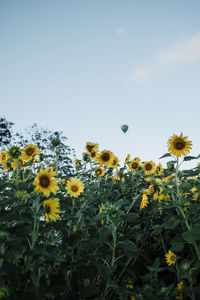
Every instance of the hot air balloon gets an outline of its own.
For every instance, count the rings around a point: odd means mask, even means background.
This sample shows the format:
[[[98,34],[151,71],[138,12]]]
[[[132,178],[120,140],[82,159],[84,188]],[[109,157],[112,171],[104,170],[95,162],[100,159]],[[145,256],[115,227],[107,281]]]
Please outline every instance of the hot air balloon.
[[[124,133],[126,133],[128,129],[128,125],[123,125],[122,124],[121,129]]]

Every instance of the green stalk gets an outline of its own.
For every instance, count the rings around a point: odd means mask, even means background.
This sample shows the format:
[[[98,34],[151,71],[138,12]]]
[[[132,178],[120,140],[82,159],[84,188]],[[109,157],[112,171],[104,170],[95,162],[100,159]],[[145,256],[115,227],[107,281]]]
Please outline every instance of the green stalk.
[[[58,167],[59,157],[59,152],[56,146],[56,159],[55,170],[57,175],[58,171]]]
[[[39,198],[37,198],[35,202],[35,206],[34,217],[33,229],[31,237],[30,249],[33,250],[38,237],[39,226],[38,213],[40,209],[40,207]]]
[[[112,256],[111,263],[111,268],[113,268],[115,261],[115,256],[116,246],[117,236],[116,234],[117,228],[110,219],[109,219],[113,226],[112,234],[113,238]],[[106,298],[106,297],[108,293],[110,281],[110,278],[107,282],[103,297],[103,300],[108,298]]]
[[[115,225],[113,223],[113,229],[112,233],[113,237],[113,243],[112,256],[111,267],[115,266],[114,265],[115,259],[116,243],[117,238],[116,233],[116,229],[117,229]]]

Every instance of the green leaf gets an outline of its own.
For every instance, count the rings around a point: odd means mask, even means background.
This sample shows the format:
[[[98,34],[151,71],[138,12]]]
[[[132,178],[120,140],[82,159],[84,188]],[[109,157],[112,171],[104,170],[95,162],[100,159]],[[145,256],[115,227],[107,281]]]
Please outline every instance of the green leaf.
[[[183,250],[184,248],[184,243],[182,242],[178,242],[180,243],[172,243],[172,250],[175,252],[179,252]]]
[[[97,267],[100,274],[103,280],[106,282],[111,278],[111,272],[112,274],[111,268],[107,266],[102,264],[98,264]]]
[[[153,268],[157,269],[160,265],[160,261],[159,257],[157,257],[154,262],[153,264]]]
[[[134,221],[138,219],[138,215],[134,213],[130,213],[128,214],[127,214],[123,216],[122,217],[123,220],[129,222],[130,222]]]
[[[139,254],[139,250],[136,245],[136,244],[129,240],[124,240],[122,241],[121,241],[118,243],[119,247],[123,249],[126,255],[127,253],[127,255],[130,254],[134,256],[137,256]]]
[[[192,156],[185,156],[184,159],[184,161],[189,161],[195,159],[199,158],[198,157]]]
[[[186,177],[190,177],[191,175],[191,177],[195,176],[199,174],[199,170],[184,170],[182,173],[182,175]]]
[[[171,154],[169,153],[165,153],[164,155],[159,158],[159,159],[167,157],[171,157]]]
[[[189,243],[193,244],[196,240],[200,240],[200,233],[199,235],[200,229],[200,224],[197,224],[197,225],[192,228],[192,229],[188,231],[183,233],[182,235],[183,239]]]
[[[181,221],[178,219],[174,217],[169,218],[165,223],[164,226],[165,229],[174,229],[179,225]]]

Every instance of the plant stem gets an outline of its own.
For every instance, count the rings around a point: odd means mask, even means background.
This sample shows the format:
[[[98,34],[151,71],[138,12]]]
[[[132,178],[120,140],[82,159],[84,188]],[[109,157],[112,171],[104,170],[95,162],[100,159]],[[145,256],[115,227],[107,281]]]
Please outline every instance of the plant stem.
[[[59,152],[56,146],[56,163],[55,170],[57,175],[58,171],[58,167],[59,157]]]
[[[38,236],[39,224],[38,218],[38,214],[40,207],[39,199],[37,198],[35,202],[35,206],[34,217],[33,229],[31,239],[30,249],[33,250],[34,247]]]
[[[113,243],[112,256],[111,267],[113,267],[114,266],[115,258],[116,242],[116,227],[113,223],[113,229],[112,233],[113,237]]]

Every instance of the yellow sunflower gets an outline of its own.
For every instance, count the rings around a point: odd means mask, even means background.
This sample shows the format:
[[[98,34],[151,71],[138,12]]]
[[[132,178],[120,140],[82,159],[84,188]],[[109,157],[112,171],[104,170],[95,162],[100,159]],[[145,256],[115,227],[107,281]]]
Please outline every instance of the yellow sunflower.
[[[112,161],[111,164],[112,169],[113,168],[117,168],[117,167],[119,164],[119,159],[115,156],[114,156]]]
[[[18,163],[21,168],[24,164],[24,160],[23,157],[19,156],[21,157],[18,157],[18,159],[14,159],[14,160],[11,164],[11,165],[13,169],[14,170],[18,169],[17,168]]]
[[[75,158],[74,160],[75,166],[76,167],[80,166],[80,162],[79,159]]]
[[[136,157],[132,160],[131,161],[129,164],[129,168],[132,172],[137,171],[135,170],[139,167],[137,166],[140,166],[140,158]]]
[[[125,167],[126,163],[127,165],[129,161],[131,156],[129,153],[126,157],[124,164]]]
[[[0,163],[1,165],[3,161],[4,162],[8,160],[9,158],[10,160],[10,156],[8,155],[8,151],[3,150],[2,152],[1,150],[0,159]]]
[[[30,144],[30,145],[25,146],[23,150],[23,159],[27,161],[31,161],[34,157],[35,155],[40,154],[40,152],[37,146],[35,145]]]
[[[36,178],[33,184],[36,186],[34,190],[36,192],[42,192],[48,198],[51,192],[55,194],[59,188],[57,185],[57,183],[58,179],[53,177],[57,174],[53,170],[48,167],[47,169],[40,169],[39,173],[36,176]]]
[[[92,151],[88,153],[89,157],[93,160],[96,160],[98,155],[98,152],[93,150]]]
[[[169,153],[174,155],[178,157],[182,155],[184,155],[185,156],[188,152],[189,154],[191,147],[192,149],[192,142],[187,139],[187,137],[184,137],[183,134],[182,132],[180,136],[178,136],[174,134],[168,141],[168,149]]]
[[[143,193],[141,202],[140,206],[140,210],[148,206],[149,203],[147,195],[149,195],[149,194],[146,189]]]
[[[158,176],[162,175],[164,171],[164,170],[161,163],[159,163],[156,168],[155,174]]]
[[[130,289],[133,289],[134,287],[132,281],[130,281],[132,280],[128,281],[126,287]]]
[[[88,142],[86,144],[86,149],[88,153],[88,154],[94,151],[97,152],[98,152],[98,147],[100,146],[96,143],[92,143]]]
[[[110,167],[111,167],[111,166],[114,156],[112,152],[108,150],[104,150],[98,155],[97,159],[100,164],[103,165]]]
[[[119,177],[119,181],[121,179],[123,181],[125,181],[124,172],[122,171],[118,171],[117,176]]]
[[[61,212],[60,209],[59,199],[58,198],[54,198],[54,199],[45,200],[43,203],[43,207],[45,208],[45,217],[47,222],[49,222],[49,219],[55,221],[57,221],[60,217],[59,213]]]
[[[13,170],[12,165],[12,164],[9,159],[7,160],[1,162],[1,163],[4,167],[3,173],[4,172],[7,170]]]
[[[156,169],[156,166],[154,162],[152,161],[146,161],[148,162],[144,162],[142,166],[144,170],[145,175],[149,175],[154,173]]]
[[[67,192],[70,196],[75,198],[79,197],[79,196],[84,190],[84,185],[81,180],[72,178],[70,178],[70,181],[69,179],[65,188]]]
[[[68,181],[70,178],[64,178],[60,181],[62,181],[62,183],[66,185]]]
[[[100,177],[104,176],[105,171],[104,170],[103,168],[99,167],[97,167],[95,171],[95,174]]]
[[[165,254],[166,259],[167,263],[169,266],[173,264],[175,264],[176,260],[176,256],[170,249],[167,254]]]

